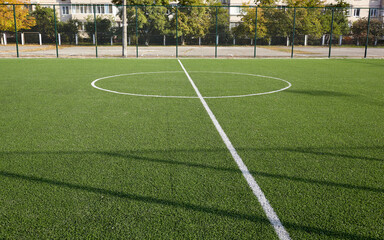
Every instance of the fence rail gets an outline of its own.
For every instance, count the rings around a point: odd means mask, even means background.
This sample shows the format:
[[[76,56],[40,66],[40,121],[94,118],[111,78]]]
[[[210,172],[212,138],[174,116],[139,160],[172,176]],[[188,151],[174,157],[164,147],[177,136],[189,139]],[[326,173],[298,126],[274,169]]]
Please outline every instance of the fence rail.
[[[0,24],[0,57],[123,57],[123,31],[122,10],[126,8],[127,41],[128,47],[126,57],[247,57],[251,58],[262,57],[329,57],[384,57],[384,33],[383,26],[384,8],[358,8],[326,6],[319,7],[259,6],[190,6],[170,5],[166,6],[146,5],[114,5],[109,4],[62,4],[58,5],[16,4],[0,4],[0,13],[5,19],[4,24]],[[361,16],[351,25],[351,15]],[[366,17],[362,16],[365,10]]]

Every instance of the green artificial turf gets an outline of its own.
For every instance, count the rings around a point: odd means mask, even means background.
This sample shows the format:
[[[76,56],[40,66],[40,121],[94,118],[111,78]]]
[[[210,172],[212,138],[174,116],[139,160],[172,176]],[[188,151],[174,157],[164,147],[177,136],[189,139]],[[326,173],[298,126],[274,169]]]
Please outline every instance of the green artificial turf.
[[[101,77],[142,72],[156,72],[151,74],[123,75],[98,81],[97,86],[107,89],[127,93],[195,97],[195,93],[177,60],[119,59],[0,59],[0,239],[106,238],[147,239],[278,239],[262,209],[225,146],[198,98],[155,98],[114,94],[93,88],[91,82]],[[272,59],[268,60],[223,60],[182,59],[182,62],[202,94],[207,97],[251,94],[272,91],[286,87],[286,82],[263,77],[268,76],[284,79],[292,84],[291,88],[278,93],[241,98],[205,99],[241,157],[264,192],[292,239],[383,239],[384,233],[384,110],[384,60],[287,60]],[[234,73],[253,74],[263,76],[238,75]]]

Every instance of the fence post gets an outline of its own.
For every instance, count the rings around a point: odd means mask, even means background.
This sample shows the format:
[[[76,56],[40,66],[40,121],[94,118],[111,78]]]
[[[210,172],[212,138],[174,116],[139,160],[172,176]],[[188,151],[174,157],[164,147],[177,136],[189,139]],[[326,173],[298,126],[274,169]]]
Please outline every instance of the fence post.
[[[294,15],[293,26],[292,41],[291,56],[292,59],[293,57],[294,46],[295,32],[295,27],[296,11],[296,6],[294,9]]]
[[[218,7],[216,6],[216,21],[215,25],[216,31],[215,37],[216,35],[215,40],[215,58],[217,58],[217,53],[218,37]]]
[[[7,45],[7,38],[6,33],[3,33],[3,41],[4,45]]]
[[[18,35],[17,28],[16,13],[15,4],[13,4],[14,21],[15,29],[15,36],[16,44],[17,58],[19,58],[19,54],[18,43]]]
[[[339,46],[343,46],[342,45],[343,36],[341,34],[339,37]]]
[[[176,15],[175,13],[176,17],[176,58],[178,58],[178,6],[176,6]]]
[[[61,35],[62,34],[58,33],[58,43],[60,47],[61,45]]]
[[[367,54],[367,50],[369,38],[370,25],[371,9],[372,8],[369,8],[368,17],[367,32],[365,47],[364,59],[365,57],[366,59]]]
[[[326,45],[325,44],[325,35],[322,35],[322,46]]]
[[[123,57],[127,57],[127,13],[126,4],[126,0],[123,0],[123,13],[122,20],[123,24],[122,43],[122,55]],[[113,45],[112,38],[111,36],[111,46]]]
[[[256,5],[255,12],[255,28],[254,43],[254,58],[256,58],[256,49],[257,41],[256,43],[257,39],[257,20],[258,12],[258,8]]]
[[[307,46],[308,44],[308,35],[305,35],[304,38],[304,46]]]
[[[166,46],[166,37],[167,36],[163,35],[163,45]]]
[[[136,34],[135,32],[136,36],[136,58],[138,58],[138,12],[137,5],[135,5],[135,28]]]
[[[42,45],[42,36],[40,32],[39,35],[39,45]]]
[[[331,56],[331,48],[332,44],[333,30],[334,14],[334,8],[332,8],[332,13],[331,28],[330,34],[329,49],[328,58],[332,57]]]
[[[75,34],[75,45],[78,45],[78,34]]]
[[[24,45],[25,45],[25,43],[24,32],[21,32],[21,44]]]
[[[58,37],[57,28],[56,13],[56,7],[57,6],[53,5],[54,17],[54,21],[55,33],[55,37],[56,51],[56,55],[57,59],[59,57],[58,50]]]
[[[97,34],[97,28],[96,13],[96,5],[93,5],[94,15],[94,22],[95,38],[95,44],[96,58],[98,58],[98,49]]]

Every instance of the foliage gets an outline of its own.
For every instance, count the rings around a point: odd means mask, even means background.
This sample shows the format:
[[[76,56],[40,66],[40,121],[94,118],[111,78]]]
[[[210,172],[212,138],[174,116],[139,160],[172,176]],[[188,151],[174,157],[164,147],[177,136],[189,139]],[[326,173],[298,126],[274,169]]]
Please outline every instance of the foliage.
[[[35,25],[36,23],[34,17],[29,14],[29,11],[25,6],[21,5],[15,5],[16,25],[18,30],[24,30],[29,29]],[[15,27],[13,5],[0,5],[0,31],[15,31]],[[6,4],[4,3],[13,4],[20,4],[29,3],[29,1],[28,0],[24,1],[16,0],[0,0],[0,4]]]
[[[325,9],[323,14],[322,14],[320,19],[323,30],[322,32],[325,34],[330,34],[331,30],[332,16],[332,9],[330,8],[334,8],[333,33],[333,34],[338,35],[345,35],[349,33],[349,29],[347,16],[346,11],[349,6],[350,8],[350,4],[347,3],[342,0],[338,0],[336,4],[332,4],[326,5],[327,8]]]
[[[362,41],[366,38],[367,34],[368,19],[366,18],[361,18],[353,23],[351,30],[354,37],[357,40],[357,44]],[[377,19],[371,19],[370,21],[369,36],[369,40],[371,40],[375,38],[376,37],[384,35],[384,30],[383,25],[381,21]]]
[[[282,9],[272,8],[265,8],[264,10],[263,8],[263,13],[265,20],[266,30],[266,36],[269,38],[276,36],[290,36],[292,33],[293,20],[289,15],[289,13],[290,15],[292,10],[287,10],[283,8]]]
[[[178,9],[178,35],[177,37],[181,36],[181,40],[183,45],[185,42],[185,37],[204,37],[208,33],[210,25],[210,13],[208,7],[192,7],[195,6],[209,6],[202,0],[182,0],[178,2],[181,6]]]
[[[100,44],[104,44],[109,42],[111,37],[115,35],[116,31],[112,24],[112,20],[107,18],[103,18],[99,16],[96,17],[97,33],[97,42]],[[95,25],[94,18],[92,17],[88,17],[86,22],[85,25],[85,30],[90,37],[92,38],[93,34],[95,34]]]
[[[212,0],[208,2],[209,7],[210,6],[208,10],[210,15],[209,20],[210,18],[210,24],[208,32],[212,33],[216,32],[216,15],[217,17],[217,30],[218,34],[225,38],[229,38],[231,34],[229,26],[230,25],[229,20],[229,8],[220,7],[222,6],[221,2],[217,1],[212,1]]]
[[[321,9],[320,7],[324,6],[323,1],[321,0],[287,0],[287,7],[299,7],[296,10],[295,28],[296,34],[301,35],[311,35],[319,38],[322,34],[322,27],[320,19],[321,13]],[[294,14],[294,10],[290,8],[287,12],[289,20],[290,18],[293,23]]]
[[[151,35],[162,34],[169,34],[169,15],[167,7],[151,6],[154,5],[168,5],[170,1],[166,0],[127,0],[127,5],[144,5],[137,8],[137,19],[138,29],[139,35],[145,37],[145,44],[148,45],[149,41]],[[136,27],[136,11],[135,7],[127,7],[127,12],[128,32],[135,35]],[[122,0],[112,0],[113,3],[120,5],[122,4]],[[119,13],[120,18],[122,19],[122,7]]]
[[[243,9],[244,14],[241,19],[243,21],[236,27],[235,27],[233,31],[236,36],[246,37],[251,38],[253,38],[255,34],[256,9],[256,8],[252,7],[252,8],[247,7],[249,6],[244,6]],[[260,39],[266,36],[266,24],[264,16],[264,12],[263,9],[258,8],[257,13],[257,35]]]
[[[32,16],[36,19],[36,25],[30,30],[38,32],[45,35],[48,39],[52,40],[55,39],[54,15],[54,12],[52,8],[46,7],[42,7],[38,5],[37,4],[36,9],[36,10],[32,12]]]
[[[321,0],[285,0],[286,7],[278,7],[275,1],[267,0],[260,1],[260,6],[271,7],[263,9],[263,15],[265,19],[266,31],[266,36],[270,38],[274,36],[289,36],[292,34],[294,17],[295,19],[295,33],[299,35],[311,35],[319,38],[324,33],[322,18],[322,10],[320,7],[325,6]],[[294,7],[296,7],[296,17],[294,13]]]
[[[62,41],[67,42],[68,42],[71,44],[74,42],[75,36],[79,32],[78,28],[79,22],[80,21],[72,19],[66,22],[59,22],[58,25],[58,30],[61,34]]]

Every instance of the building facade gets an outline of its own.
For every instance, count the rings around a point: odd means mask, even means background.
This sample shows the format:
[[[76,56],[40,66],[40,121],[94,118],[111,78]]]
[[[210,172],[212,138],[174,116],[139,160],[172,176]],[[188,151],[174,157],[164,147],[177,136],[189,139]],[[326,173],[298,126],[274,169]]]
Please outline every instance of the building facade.
[[[84,24],[89,18],[93,18],[95,11],[97,17],[108,18],[120,25],[121,24],[121,20],[118,15],[119,11],[119,8],[105,0],[32,0],[31,3],[34,4],[47,5],[47,7],[51,7],[55,5],[57,16],[60,21],[77,20],[82,24],[79,26],[80,30],[84,30]]]

